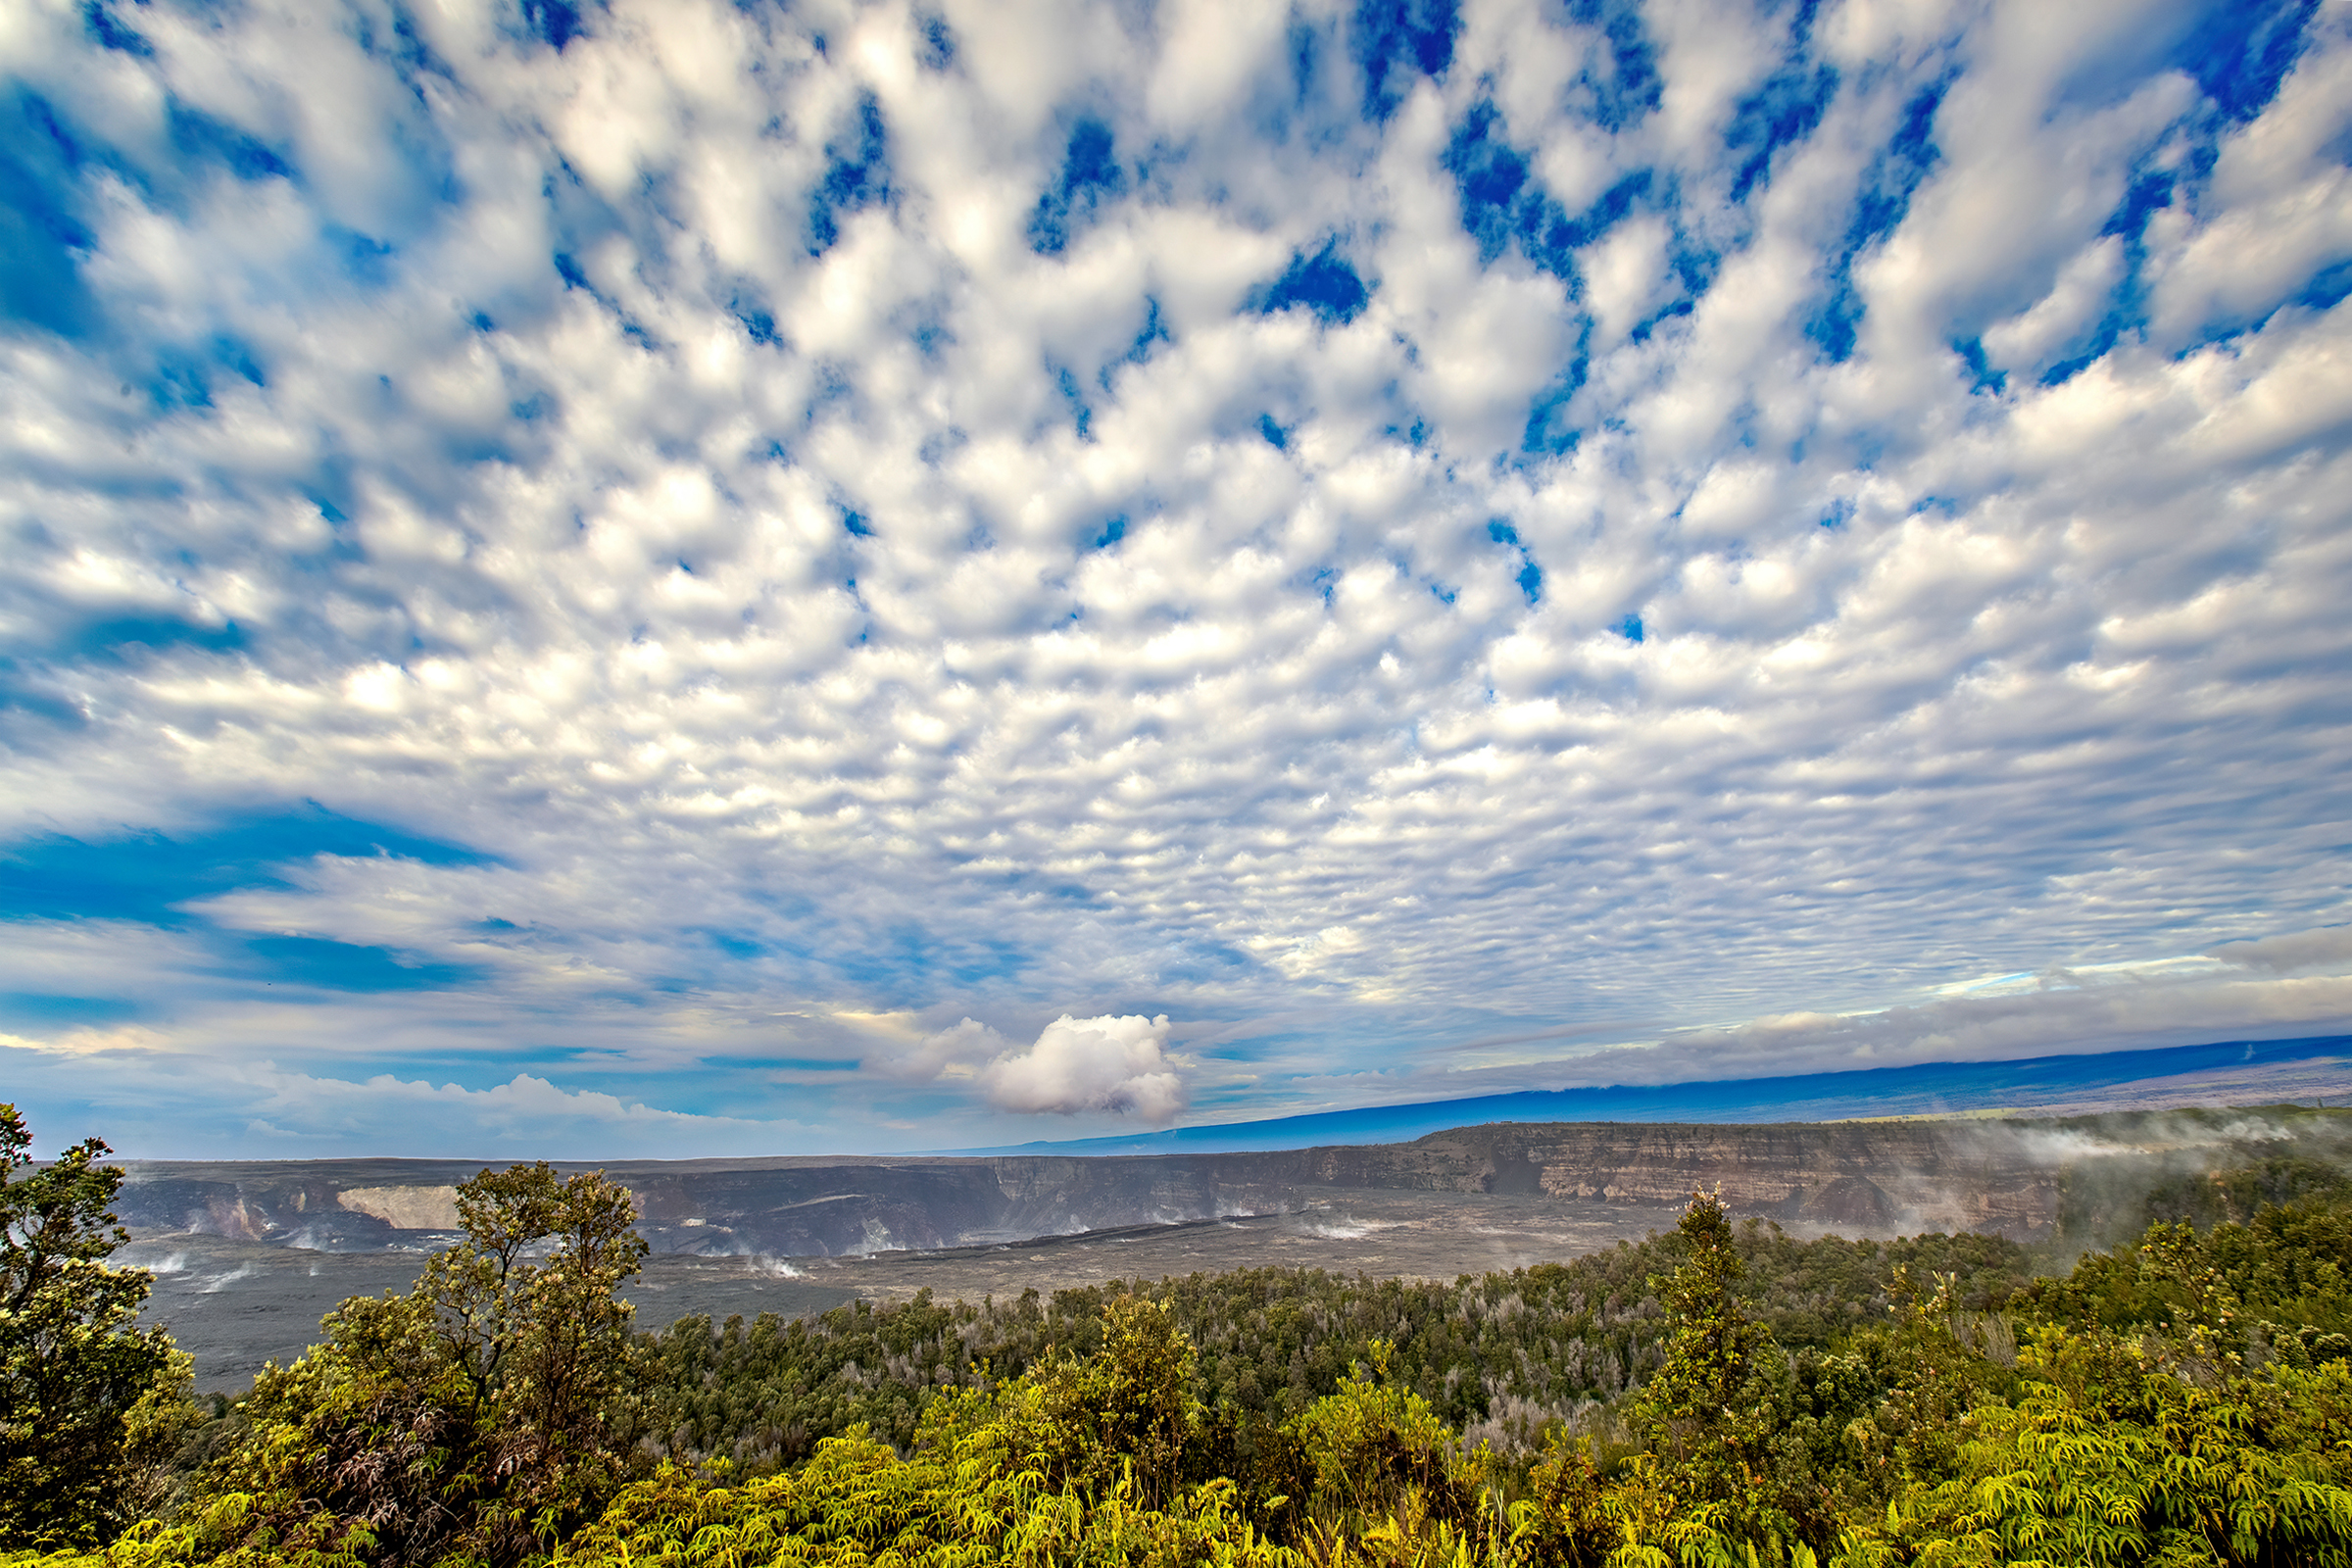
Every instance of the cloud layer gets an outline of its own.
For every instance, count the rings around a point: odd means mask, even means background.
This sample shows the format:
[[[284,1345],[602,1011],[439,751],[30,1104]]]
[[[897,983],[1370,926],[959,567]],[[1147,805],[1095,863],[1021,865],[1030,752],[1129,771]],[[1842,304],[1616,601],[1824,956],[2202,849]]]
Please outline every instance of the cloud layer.
[[[545,1144],[638,1113],[690,1118],[653,1143],[937,1148],[1192,1114],[1224,1117],[1653,1071],[1687,1076],[2133,1043],[2165,1036],[2344,1027],[2352,557],[2352,12],[2333,4],[1591,4],[738,5],[22,4],[1,19],[0,800],[8,1076],[56,1115],[209,1150],[405,1137],[271,1084],[427,1085],[436,1147]]]

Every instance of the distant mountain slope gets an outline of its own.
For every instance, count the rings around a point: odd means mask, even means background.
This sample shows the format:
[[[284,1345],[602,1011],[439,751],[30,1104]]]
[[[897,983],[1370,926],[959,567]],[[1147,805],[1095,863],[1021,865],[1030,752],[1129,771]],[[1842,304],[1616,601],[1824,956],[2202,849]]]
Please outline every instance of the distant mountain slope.
[[[943,1152],[966,1155],[1012,1153],[1100,1154],[1270,1151],[1323,1146],[1410,1142],[1433,1133],[1494,1122],[1666,1121],[1731,1123],[1836,1120],[1978,1111],[2153,1107],[2158,1104],[2277,1102],[2352,1092],[2352,1036],[2332,1036],[1980,1062],[1955,1062],[1740,1080],[1528,1092],[1336,1111],[1238,1123],[1184,1127],[1158,1133]]]

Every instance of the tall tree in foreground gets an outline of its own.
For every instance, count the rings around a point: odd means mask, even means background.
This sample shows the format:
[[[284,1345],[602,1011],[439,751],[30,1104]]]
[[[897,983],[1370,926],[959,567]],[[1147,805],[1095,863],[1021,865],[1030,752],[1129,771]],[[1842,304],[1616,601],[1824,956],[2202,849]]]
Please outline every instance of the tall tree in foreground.
[[[1673,1275],[1651,1280],[1675,1327],[1667,1343],[1665,1363],[1644,1387],[1635,1405],[1635,1421],[1658,1453],[1679,1465],[1736,1465],[1752,1458],[1743,1403],[1751,1379],[1774,1349],[1771,1330],[1747,1315],[1736,1292],[1746,1271],[1728,1213],[1717,1196],[1695,1192],[1677,1225],[1685,1259]],[[1736,1484],[1753,1485],[1754,1476],[1741,1475]]]
[[[0,1103],[0,1545],[83,1545],[108,1540],[122,1529],[128,1422],[134,1408],[173,1369],[173,1348],[162,1328],[141,1330],[135,1321],[153,1283],[146,1271],[113,1267],[109,1256],[127,1237],[110,1209],[124,1176],[121,1168],[99,1163],[111,1151],[103,1141],[90,1137],[38,1169],[30,1152],[31,1136],[14,1104]]]
[[[1778,1421],[1771,1376],[1787,1366],[1768,1326],[1748,1316],[1737,1292],[1747,1270],[1720,1195],[1694,1192],[1677,1226],[1684,1260],[1673,1275],[1650,1280],[1675,1327],[1666,1344],[1665,1363],[1644,1385],[1633,1405],[1633,1424],[1651,1450],[1637,1466],[1642,1485],[1636,1489],[1636,1508],[1685,1516],[1748,1540],[1793,1541],[1796,1523],[1778,1505],[1770,1476],[1769,1448]]]
[[[645,1250],[629,1191],[594,1172],[564,1179],[545,1163],[481,1174],[457,1190],[466,1242],[434,1255],[410,1294],[350,1299],[323,1321],[327,1339],[290,1368],[266,1370],[244,1407],[252,1427],[242,1449],[211,1487],[218,1503],[191,1523],[196,1535],[222,1550],[259,1526],[284,1544],[389,1564],[428,1564],[452,1553],[496,1563],[514,1562],[577,1526],[622,1480],[612,1426],[632,1391],[631,1307],[615,1294],[639,1270]]]

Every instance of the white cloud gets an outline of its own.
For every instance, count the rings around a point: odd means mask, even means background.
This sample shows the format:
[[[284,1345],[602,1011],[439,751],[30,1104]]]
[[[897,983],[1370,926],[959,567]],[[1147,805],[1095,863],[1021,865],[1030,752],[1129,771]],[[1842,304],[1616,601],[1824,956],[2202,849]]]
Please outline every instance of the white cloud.
[[[2337,926],[2316,930],[2226,944],[2211,950],[2209,956],[2227,963],[2278,973],[2286,973],[2334,965],[2339,973],[2352,971],[2352,927]]]
[[[1102,1118],[1301,1103],[1338,1083],[1450,1083],[1446,1043],[1535,1032],[1652,1042],[1712,1021],[1928,1006],[1952,982],[2206,953],[2349,918],[2331,781],[2352,758],[2347,311],[2325,281],[2341,260],[2342,18],[2327,9],[2275,98],[2237,122],[2142,48],[2147,14],[1846,4],[1802,48],[1787,15],[1649,7],[1623,37],[1508,0],[1466,4],[1452,68],[1367,122],[1346,8],[1031,6],[745,9],[618,0],[559,53],[490,8],[416,13],[416,60],[363,43],[402,34],[379,5],[113,8],[147,52],[103,48],[82,8],[45,0],[10,13],[10,78],[101,158],[37,168],[84,325],[0,328],[0,828],[16,846],[64,831],[132,852],[146,829],[189,840],[300,801],[481,855],[240,850],[229,867],[160,860],[153,900],[106,907],[81,870],[16,908],[9,990],[55,1001],[0,1024],[45,1044],[133,1039],[196,1061],[278,1060],[346,1083],[470,1061],[469,1094],[527,1075],[626,1102],[805,1119],[835,1139],[962,1144],[1021,1131],[1016,1104]],[[1046,1046],[1061,1016],[1174,1018],[1185,1041],[1241,1031],[1183,1070],[1142,1060],[1100,1084]],[[2130,1034],[2071,1001],[1904,1037],[1988,1050]],[[1372,291],[1352,322],[1246,302],[1329,243]],[[2224,1031],[2326,1007],[2239,966],[2183,1013]],[[1480,216],[1449,159],[1490,94],[1520,205]],[[1098,201],[1071,196],[1060,250],[1033,246],[1083,122],[1109,134]],[[1765,150],[1753,94],[1808,92],[1838,69],[1812,130]],[[366,989],[281,956],[288,941],[374,949]],[[1689,1035],[1677,1072],[1746,1063],[1738,1040]]]
[[[2304,55],[2285,78],[2272,110],[2224,140],[2195,220],[2180,215],[2156,223],[2154,328],[2163,340],[2179,344],[2198,329],[2255,319],[2297,295],[2315,272],[2352,258],[2352,173],[2344,166],[2340,143],[2352,123],[2352,25],[2339,10],[2324,15]]]
[[[947,1029],[931,1032],[906,1050],[882,1052],[867,1059],[866,1066],[890,1078],[913,1082],[929,1082],[946,1075],[970,1077],[978,1064],[1011,1053],[1011,1044],[990,1026],[966,1017]]]
[[[1065,1014],[1051,1023],[1027,1051],[1000,1055],[980,1073],[990,1102],[1001,1109],[1023,1113],[1075,1114],[1092,1111],[1132,1117],[1153,1126],[1167,1126],[1187,1104],[1187,1091],[1166,1051],[1168,1017],[1109,1016],[1076,1020]]]
[[[2096,320],[2105,308],[2123,268],[2123,249],[2120,237],[2109,235],[2089,245],[2061,270],[2056,286],[2030,309],[1987,329],[1982,336],[1988,360],[1994,365],[2023,371],[2042,368],[2064,345]]]
[[[761,1156],[834,1147],[823,1130],[788,1116],[762,1118],[663,1109],[638,1097],[564,1087],[527,1071],[479,1087],[385,1072],[360,1078],[284,1068],[270,1059],[173,1049],[182,1042],[118,1030],[109,1037],[87,1031],[72,1051],[0,1035],[0,1059],[45,1149],[98,1131],[125,1157],[300,1157],[344,1152],[428,1157],[602,1158],[658,1156],[689,1151],[704,1156]]]

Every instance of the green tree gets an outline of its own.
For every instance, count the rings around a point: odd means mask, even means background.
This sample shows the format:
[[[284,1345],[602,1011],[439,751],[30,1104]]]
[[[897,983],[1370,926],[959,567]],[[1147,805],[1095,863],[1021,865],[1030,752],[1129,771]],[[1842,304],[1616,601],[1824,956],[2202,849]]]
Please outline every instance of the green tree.
[[[1633,1423],[1651,1450],[1636,1467],[1639,1488],[1649,1494],[1641,1506],[1734,1538],[1764,1543],[1772,1551],[1795,1540],[1801,1527],[1784,1502],[1773,1448],[1787,1416],[1788,1367],[1768,1326],[1749,1317],[1737,1293],[1746,1271],[1732,1223],[1717,1195],[1694,1193],[1677,1226],[1685,1259],[1671,1277],[1652,1278],[1671,1327],[1664,1363],[1643,1386],[1633,1406]]]
[[[1635,1404],[1635,1423],[1658,1453],[1686,1466],[1717,1456],[1739,1462],[1751,1438],[1741,1405],[1752,1378],[1774,1348],[1771,1330],[1745,1313],[1736,1292],[1746,1271],[1729,1216],[1717,1196],[1694,1193],[1677,1226],[1686,1250],[1682,1265],[1669,1277],[1651,1279],[1673,1327],[1667,1342],[1665,1364],[1647,1381]]]
[[[145,1271],[114,1267],[108,1258],[127,1237],[110,1209],[124,1176],[121,1168],[99,1163],[111,1152],[103,1140],[89,1138],[38,1169],[30,1152],[31,1136],[15,1105],[0,1103],[0,1544],[88,1544],[112,1538],[124,1524],[126,1419],[172,1367],[172,1348],[162,1328],[141,1330],[135,1321],[153,1283]]]
[[[494,1562],[514,1562],[590,1515],[625,1477],[615,1434],[634,1390],[631,1307],[616,1295],[645,1255],[630,1193],[597,1173],[562,1178],[545,1162],[481,1174],[459,1188],[458,1206],[466,1241],[432,1256],[411,1293],[350,1299],[325,1318],[326,1341],[289,1368],[267,1368],[244,1406],[252,1431],[209,1488],[218,1504],[255,1497],[236,1516],[287,1545],[390,1564],[428,1564],[454,1552]]]
[[[1358,1364],[1333,1394],[1317,1400],[1285,1429],[1297,1443],[1313,1501],[1309,1512],[1327,1540],[1400,1516],[1465,1529],[1476,1514],[1479,1492],[1478,1468],[1457,1453],[1456,1434],[1440,1420],[1428,1401],[1391,1377],[1392,1346],[1377,1340],[1371,1347],[1372,1368]]]
[[[1178,1491],[1189,1450],[1202,1439],[1203,1411],[1196,1394],[1196,1349],[1164,1304],[1129,1295],[1110,1301],[1102,1310],[1101,1348],[1088,1356],[1061,1354],[1006,1389],[1007,1437],[1036,1457],[1054,1479],[1106,1494],[1122,1487],[1149,1506],[1163,1506]]]
[[[545,1162],[482,1174],[458,1191],[458,1210],[469,1242],[433,1257],[416,1293],[429,1301],[439,1349],[459,1368],[476,1417],[487,1414],[502,1437],[502,1464],[527,1472],[546,1472],[601,1456],[611,1412],[629,1385],[632,1308],[616,1293],[641,1267],[647,1245],[634,1231],[635,1203],[627,1189],[593,1173],[561,1181]]]

